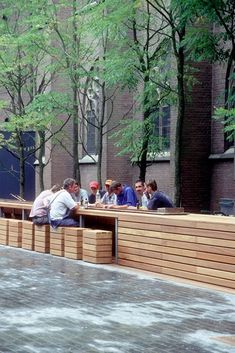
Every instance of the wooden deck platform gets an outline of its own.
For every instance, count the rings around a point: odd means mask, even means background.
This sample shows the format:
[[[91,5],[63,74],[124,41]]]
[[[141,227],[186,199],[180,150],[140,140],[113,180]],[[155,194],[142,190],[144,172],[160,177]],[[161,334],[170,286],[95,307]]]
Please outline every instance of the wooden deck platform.
[[[212,215],[188,214],[159,215],[155,212],[128,210],[108,210],[91,208],[78,210],[77,216],[82,222],[85,227],[102,229],[112,231],[114,243],[113,252],[119,265],[150,271],[157,273],[191,280],[204,283],[235,289],[235,217],[216,216]],[[28,209],[29,204],[23,203],[22,208]],[[0,207],[6,205],[0,202]],[[12,206],[16,207],[16,201]],[[19,201],[17,207],[20,208]],[[7,207],[11,206],[8,202]]]

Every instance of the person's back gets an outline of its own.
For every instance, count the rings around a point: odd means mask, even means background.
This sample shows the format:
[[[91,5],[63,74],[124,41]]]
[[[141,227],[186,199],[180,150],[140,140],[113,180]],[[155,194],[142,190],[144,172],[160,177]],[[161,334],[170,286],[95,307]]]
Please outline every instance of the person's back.
[[[43,216],[47,214],[43,200],[54,193],[49,189],[50,190],[45,190],[40,193],[36,198],[33,203],[33,205],[29,216],[30,218]]]
[[[155,191],[148,202],[148,206],[147,204],[148,209],[153,210],[155,210],[159,208],[170,208],[174,207],[173,203],[169,196],[164,193],[160,191]]]
[[[47,224],[49,223],[47,205],[47,200],[53,195],[61,188],[60,185],[56,184],[50,189],[42,191],[36,198],[33,203],[33,204],[29,217],[33,219],[32,220],[34,224],[39,225]]]

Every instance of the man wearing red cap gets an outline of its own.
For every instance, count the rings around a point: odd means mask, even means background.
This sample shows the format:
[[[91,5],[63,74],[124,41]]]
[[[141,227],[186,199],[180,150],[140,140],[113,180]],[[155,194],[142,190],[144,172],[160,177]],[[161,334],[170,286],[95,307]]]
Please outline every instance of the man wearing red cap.
[[[101,199],[105,192],[100,190],[99,189],[99,183],[96,181],[92,181],[89,183],[90,191],[91,189],[91,194],[89,196],[89,204],[95,204],[96,200],[96,196],[98,190],[100,195],[100,199]]]

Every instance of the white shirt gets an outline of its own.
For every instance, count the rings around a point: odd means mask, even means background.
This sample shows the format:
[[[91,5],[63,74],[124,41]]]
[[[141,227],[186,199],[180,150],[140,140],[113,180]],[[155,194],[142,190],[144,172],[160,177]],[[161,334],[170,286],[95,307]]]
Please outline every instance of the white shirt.
[[[52,220],[63,219],[68,213],[72,209],[77,206],[77,204],[73,199],[71,195],[68,191],[64,190],[63,191],[59,191],[54,195],[50,198],[50,217]]]
[[[109,194],[107,191],[103,196],[101,200],[101,203],[104,204],[112,204],[116,205],[117,203],[117,198],[115,194],[113,193]]]
[[[145,193],[144,193],[141,198],[141,206],[146,207],[147,209],[148,201],[149,201]]]

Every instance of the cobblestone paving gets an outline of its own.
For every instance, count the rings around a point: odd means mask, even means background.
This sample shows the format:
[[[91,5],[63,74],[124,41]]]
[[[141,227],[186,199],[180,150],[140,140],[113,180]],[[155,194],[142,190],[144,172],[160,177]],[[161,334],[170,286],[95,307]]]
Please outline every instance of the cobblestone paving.
[[[86,263],[23,250],[0,246],[0,353],[167,353],[235,353],[235,345],[228,341],[235,333],[235,295],[218,291],[161,279],[121,268],[91,265]],[[228,339],[226,344],[221,338]]]

